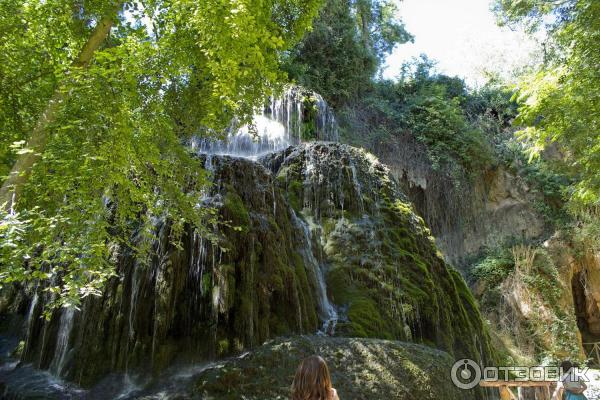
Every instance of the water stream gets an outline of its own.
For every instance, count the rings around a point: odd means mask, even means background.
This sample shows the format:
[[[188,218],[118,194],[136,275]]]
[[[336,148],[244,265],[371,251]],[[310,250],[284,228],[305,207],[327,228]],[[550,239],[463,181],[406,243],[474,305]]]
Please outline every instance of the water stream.
[[[209,362],[194,364],[181,364],[170,367],[155,378],[146,373],[116,373],[106,376],[91,388],[87,389],[82,388],[75,384],[61,379],[52,372],[38,369],[30,364],[23,364],[18,361],[7,356],[8,352],[16,345],[17,339],[13,337],[0,336],[0,398],[14,400],[45,399],[94,400],[117,399],[122,400],[145,399],[160,399],[164,400],[181,398],[190,392],[197,376],[208,369],[218,367],[219,363]]]
[[[293,211],[292,214],[294,224],[300,228],[304,234],[303,241],[303,245],[300,251],[307,266],[310,266],[316,279],[320,317],[323,322],[321,329],[316,333],[322,335],[334,335],[335,329],[338,319],[338,314],[334,305],[329,301],[324,274],[324,267],[315,257],[313,249],[313,238],[311,229],[307,222],[298,217]]]
[[[250,124],[231,129],[224,140],[215,140],[203,138],[196,138],[192,140],[191,145],[194,150],[205,154],[228,155],[243,157],[254,159],[268,153],[281,150],[291,145],[295,145],[308,140],[338,141],[338,128],[333,112],[322,97],[316,93],[308,91],[298,87],[290,87],[279,96],[271,98],[268,104],[254,116]]]
[[[55,355],[50,367],[50,369],[55,375],[60,377],[69,351],[69,341],[73,324],[73,320],[75,313],[75,308],[69,307],[71,308],[63,308],[62,311],[55,349]]]

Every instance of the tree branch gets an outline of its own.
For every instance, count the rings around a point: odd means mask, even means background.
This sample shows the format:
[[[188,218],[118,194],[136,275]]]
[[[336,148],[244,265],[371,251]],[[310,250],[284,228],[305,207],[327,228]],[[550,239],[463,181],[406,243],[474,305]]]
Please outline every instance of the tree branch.
[[[7,213],[12,211],[21,194],[23,187],[28,180],[35,163],[39,160],[46,146],[48,138],[47,127],[55,121],[62,103],[68,98],[60,86],[55,92],[34,127],[26,147],[29,151],[18,157],[9,175],[0,188],[0,206]],[[72,68],[86,68],[92,60],[94,53],[106,39],[114,22],[114,16],[121,7],[123,1],[117,1],[114,8],[100,20],[89,38],[72,64]]]

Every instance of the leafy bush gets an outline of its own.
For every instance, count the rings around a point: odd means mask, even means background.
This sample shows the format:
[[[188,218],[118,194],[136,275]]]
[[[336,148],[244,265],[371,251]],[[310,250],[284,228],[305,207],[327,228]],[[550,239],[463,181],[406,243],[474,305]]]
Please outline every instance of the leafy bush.
[[[427,145],[429,156],[433,163],[434,168],[450,164],[456,159],[465,169],[475,169],[491,162],[493,156],[482,131],[469,124],[461,107],[461,99],[457,97],[447,98],[447,88],[438,84],[431,84],[422,86],[409,100],[407,107],[407,116],[405,124],[406,129],[411,130],[419,140]]]
[[[514,260],[508,248],[498,248],[492,250],[482,259],[474,265],[472,266],[471,273],[474,278],[485,281],[489,287],[495,287],[501,284],[510,274],[515,269]]]

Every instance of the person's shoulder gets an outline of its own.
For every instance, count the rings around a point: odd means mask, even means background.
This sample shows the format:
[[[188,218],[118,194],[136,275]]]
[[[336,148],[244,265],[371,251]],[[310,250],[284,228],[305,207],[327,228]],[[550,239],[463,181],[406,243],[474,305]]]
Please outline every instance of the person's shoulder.
[[[331,388],[332,394],[332,400],[339,400],[339,398],[337,392],[335,388]]]

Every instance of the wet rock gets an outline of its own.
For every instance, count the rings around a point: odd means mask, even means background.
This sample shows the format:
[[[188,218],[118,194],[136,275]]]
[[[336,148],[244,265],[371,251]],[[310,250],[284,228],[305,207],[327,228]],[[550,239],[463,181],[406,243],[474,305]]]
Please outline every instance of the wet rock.
[[[204,372],[196,378],[194,394],[206,399],[289,399],[291,383],[296,369],[302,359],[314,354],[322,356],[328,364],[332,377],[332,381],[341,399],[349,400],[368,399],[391,399],[398,400],[421,399],[467,400],[475,398],[473,392],[460,390],[453,385],[450,379],[450,373],[454,360],[446,353],[424,346],[407,343],[374,339],[342,338],[327,338],[311,336],[282,338],[267,343],[239,359],[232,359]]]

